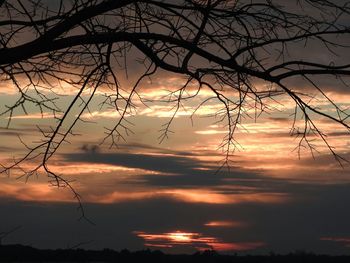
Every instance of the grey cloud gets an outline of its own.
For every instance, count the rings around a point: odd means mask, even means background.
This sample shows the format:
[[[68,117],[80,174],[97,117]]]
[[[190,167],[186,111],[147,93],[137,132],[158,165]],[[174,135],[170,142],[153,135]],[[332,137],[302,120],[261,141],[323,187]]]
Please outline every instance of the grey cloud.
[[[87,153],[66,154],[67,161],[89,162],[94,163],[102,163],[107,164],[120,165],[125,166],[131,168],[135,168],[151,170],[166,173],[182,173],[188,171],[192,171],[199,163],[192,159],[178,156],[155,156],[144,154],[117,153],[109,154],[111,153],[98,153],[91,152]]]
[[[160,147],[153,146],[148,144],[137,143],[133,142],[129,142],[126,144],[120,144],[119,143],[118,148],[124,152],[131,152],[137,150],[141,151],[145,151],[153,153],[159,153],[176,155],[181,156],[198,156],[198,153],[194,154],[189,152],[182,151],[169,149],[165,149]],[[202,153],[205,154],[209,154],[207,153]]]
[[[122,182],[127,184],[140,183],[150,186],[171,187],[185,187],[208,186],[212,187],[219,186],[236,186],[238,189],[222,187],[222,192],[233,193],[239,191],[240,186],[255,188],[253,190],[257,192],[264,191],[262,192],[276,191],[276,189],[281,189],[289,182],[271,178],[266,178],[257,171],[246,171],[236,166],[231,166],[229,172],[224,170],[218,171],[219,167],[217,163],[202,162],[197,159],[188,156],[176,155],[152,155],[142,154],[120,153],[109,153],[88,152],[84,153],[74,153],[65,155],[67,161],[76,162],[85,162],[109,164],[142,169],[151,170],[163,173],[164,174],[157,174],[137,175],[142,180],[136,181],[133,180]]]

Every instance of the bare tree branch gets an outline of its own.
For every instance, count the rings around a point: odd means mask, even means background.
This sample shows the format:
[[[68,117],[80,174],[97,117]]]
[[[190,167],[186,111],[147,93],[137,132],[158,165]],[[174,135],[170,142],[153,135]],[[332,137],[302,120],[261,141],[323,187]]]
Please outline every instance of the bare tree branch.
[[[51,112],[57,122],[48,129],[38,127],[42,140],[35,144],[22,143],[28,152],[10,164],[3,165],[3,173],[18,168],[26,179],[42,170],[55,186],[70,188],[80,203],[80,197],[69,182],[49,168],[49,162],[61,146],[76,134],[72,131],[79,122],[84,122],[84,113],[88,113],[96,95],[103,93],[105,99],[100,106],[113,108],[119,116],[110,127],[106,127],[106,135],[103,141],[115,146],[131,132],[133,124],[127,119],[136,111],[135,99],[145,103],[139,91],[143,80],[152,77],[160,70],[183,75],[186,79],[184,85],[171,92],[166,102],[173,103],[173,115],[161,129],[160,142],[169,136],[173,120],[185,101],[195,98],[204,87],[213,93],[203,100],[193,114],[208,101],[218,101],[223,107],[214,115],[227,131],[219,148],[225,152],[224,165],[229,165],[230,156],[240,147],[236,139],[237,129],[243,129],[245,118],[256,118],[273,107],[271,101],[279,103],[279,98],[287,95],[295,104],[295,110],[291,118],[294,122],[290,133],[299,138],[298,151],[305,147],[313,154],[316,150],[311,138],[317,137],[341,164],[344,160],[335,150],[315,120],[315,116],[322,117],[350,132],[349,112],[340,107],[315,79],[326,76],[334,80],[335,85],[349,85],[344,78],[350,76],[350,64],[339,57],[349,51],[350,25],[350,2],[345,0],[338,1],[314,0],[277,1],[269,0],[238,0],[234,1],[212,0],[138,0],[48,1],[36,0],[22,1],[0,1],[0,73],[3,81],[11,81],[19,96],[16,102],[6,106],[2,114],[9,118],[9,126],[15,110],[21,108],[26,114],[28,105],[34,105],[42,113]],[[129,59],[144,65],[145,71],[140,73],[132,87],[120,87],[117,70],[123,67],[126,75],[132,70],[126,66]],[[57,93],[57,87],[63,84],[73,87],[75,91],[72,101],[64,109],[58,103],[63,97]],[[309,101],[316,96],[326,100],[331,105],[333,112],[313,105]],[[323,60],[311,54],[315,48],[324,54]],[[304,91],[291,83],[296,78],[301,81]],[[28,170],[22,165],[26,162],[36,163],[35,167]],[[187,94],[194,82],[197,89],[193,96]],[[296,121],[301,119],[304,127],[296,127]]]

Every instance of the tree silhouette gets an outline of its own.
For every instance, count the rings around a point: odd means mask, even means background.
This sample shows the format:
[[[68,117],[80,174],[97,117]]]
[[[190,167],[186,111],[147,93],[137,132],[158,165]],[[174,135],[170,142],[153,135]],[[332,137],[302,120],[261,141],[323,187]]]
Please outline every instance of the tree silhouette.
[[[8,105],[2,115],[8,116],[10,125],[12,115],[17,108],[25,110],[31,104],[40,109],[42,114],[50,112],[58,122],[49,129],[38,128],[42,136],[42,142],[26,146],[28,151],[24,156],[3,167],[3,173],[20,167],[27,178],[41,170],[51,178],[53,185],[70,187],[70,183],[50,170],[48,163],[63,143],[76,134],[72,130],[83,118],[97,93],[105,95],[102,107],[112,107],[119,115],[114,124],[106,128],[106,135],[103,141],[115,145],[131,131],[127,117],[134,113],[136,99],[144,102],[139,90],[142,82],[162,70],[186,77],[184,84],[163,100],[176,105],[172,116],[162,129],[161,140],[165,139],[171,131],[171,124],[183,102],[195,98],[202,89],[208,89],[212,94],[202,101],[199,107],[210,101],[219,101],[223,107],[215,115],[225,126],[227,132],[220,146],[224,150],[226,163],[236,147],[235,132],[247,116],[255,118],[263,112],[269,111],[271,102],[278,102],[281,96],[288,96],[295,105],[291,134],[299,137],[299,148],[306,147],[314,151],[312,140],[316,135],[323,142],[338,161],[342,163],[342,157],[338,155],[314,120],[318,115],[349,131],[348,117],[349,113],[335,102],[320,83],[323,77],[331,78],[335,85],[347,86],[346,78],[350,73],[350,64],[344,64],[340,56],[349,51],[349,35],[350,1],[310,0],[173,0],[80,0],[76,1],[58,0],[1,0],[0,40],[0,70],[3,83],[11,82],[17,90],[18,98],[13,104]],[[120,86],[118,71],[132,72],[125,61],[130,59],[144,66],[144,70],[130,87]],[[73,87],[75,97],[63,108],[58,101],[63,97],[55,92],[60,88]],[[317,96],[326,100],[333,108],[333,113],[310,102]],[[37,165],[29,171],[20,166],[26,161],[37,161]],[[298,120],[304,121],[301,127],[295,125]]]

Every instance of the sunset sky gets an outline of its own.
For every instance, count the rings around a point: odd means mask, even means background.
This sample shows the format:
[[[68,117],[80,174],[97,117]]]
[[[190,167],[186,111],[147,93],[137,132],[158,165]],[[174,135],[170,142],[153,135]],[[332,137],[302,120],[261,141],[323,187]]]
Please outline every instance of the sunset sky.
[[[280,104],[269,114],[263,114],[256,120],[247,118],[244,128],[238,129],[237,138],[240,146],[231,159],[230,170],[224,169],[218,170],[225,156],[218,148],[225,133],[221,123],[217,123],[214,114],[221,107],[217,102],[204,106],[197,111],[191,123],[190,117],[198,102],[207,96],[206,90],[178,112],[172,127],[174,134],[159,144],[160,129],[169,119],[173,105],[156,102],[148,103],[149,108],[141,106],[131,119],[133,133],[116,148],[109,149],[109,143],[99,145],[104,135],[103,128],[117,116],[110,110],[93,110],[85,118],[96,123],[86,123],[77,130],[84,135],[71,138],[71,145],[65,145],[51,162],[51,169],[74,181],[73,185],[82,197],[87,216],[97,225],[92,225],[85,221],[78,221],[80,214],[76,209],[77,203],[69,190],[50,187],[45,176],[31,177],[26,183],[24,179],[16,179],[18,171],[9,176],[1,175],[1,229],[6,230],[18,226],[22,227],[6,239],[6,243],[22,243],[44,248],[68,247],[81,242],[91,241],[85,248],[140,249],[144,248],[159,249],[172,253],[211,249],[227,252],[263,252],[274,251],[284,253],[297,249],[303,249],[320,253],[348,253],[350,244],[349,179],[349,168],[345,163],[342,169],[319,140],[315,141],[320,152],[313,159],[309,151],[302,151],[300,158],[295,150],[299,139],[290,136],[292,104],[284,97],[279,98]],[[26,149],[18,140],[18,135],[26,142],[31,143],[38,139],[35,125],[44,127],[53,122],[52,116],[34,110],[27,115],[16,112],[9,129],[1,128],[1,157],[4,162],[13,156],[21,156]],[[329,140],[344,157],[348,157],[349,145],[347,135],[327,121],[318,118],[319,125],[329,134]],[[163,75],[149,83],[145,97],[157,98],[182,81],[181,76]],[[330,87],[329,94],[343,107],[349,107],[349,96]],[[1,106],[16,96],[9,88],[1,93]],[[7,117],[1,119],[2,127],[6,127]]]
[[[208,89],[202,87],[195,97],[184,101],[182,106],[176,111],[177,104],[169,94],[183,86],[186,81],[184,76],[159,70],[157,74],[139,83],[139,94],[142,100],[135,98],[135,110],[127,117],[129,129],[124,140],[120,140],[117,147],[111,147],[110,137],[104,141],[106,128],[111,127],[120,117],[116,111],[100,104],[105,100],[103,87],[96,93],[88,111],[82,115],[83,122],[79,122],[74,129],[76,136],[69,136],[69,143],[63,144],[49,162],[50,169],[68,180],[81,196],[86,217],[94,224],[80,218],[81,212],[71,190],[51,186],[45,173],[23,178],[19,169],[0,175],[0,232],[21,227],[2,241],[6,244],[17,243],[43,248],[67,248],[83,243],[82,248],[100,249],[104,248],[138,250],[147,248],[172,253],[189,253],[211,249],[224,253],[285,253],[301,250],[327,254],[350,254],[350,166],[344,161],[338,162],[321,139],[315,136],[308,137],[316,149],[313,153],[303,144],[298,147],[301,137],[291,136],[291,128],[303,128],[303,120],[297,113],[297,121],[293,123],[295,104],[286,94],[264,101],[270,107],[256,113],[247,101],[242,122],[235,131],[236,149],[225,166],[225,148],[220,147],[227,132],[226,121],[221,121],[223,105],[216,99],[200,104],[214,94]],[[19,106],[14,112],[8,129],[9,114],[0,116],[0,163],[6,165],[27,153],[26,146],[33,147],[42,139],[38,126],[45,131],[57,123],[52,112],[40,110],[32,105],[26,105],[26,113]],[[294,89],[310,94],[309,104],[321,108],[325,112],[335,116],[334,107],[325,97],[329,97],[342,109],[347,111],[350,106],[350,88],[330,78],[323,77],[316,79],[325,93],[323,97],[313,89],[303,86],[298,79],[291,79],[288,84]],[[337,154],[350,161],[349,132],[328,119],[314,115],[313,119]],[[129,90],[145,68],[136,62],[137,54],[132,54],[128,59],[128,72],[118,72],[121,86]],[[17,89],[8,81],[3,80],[0,92],[0,113],[18,98]],[[327,62],[330,57],[322,56],[325,49],[311,42],[310,46],[291,51],[290,57],[315,57]],[[64,87],[52,85],[59,98],[58,105],[64,109],[79,91],[66,83]],[[163,128],[174,117],[168,138],[163,138]],[[188,97],[197,92],[196,82],[189,84]],[[74,120],[78,111],[73,111],[67,118],[68,122]],[[36,164],[30,160],[22,164],[24,169]],[[256,81],[255,86],[262,89],[269,84]],[[350,53],[344,54],[337,61],[348,61]],[[87,89],[84,96],[88,97],[91,91]]]

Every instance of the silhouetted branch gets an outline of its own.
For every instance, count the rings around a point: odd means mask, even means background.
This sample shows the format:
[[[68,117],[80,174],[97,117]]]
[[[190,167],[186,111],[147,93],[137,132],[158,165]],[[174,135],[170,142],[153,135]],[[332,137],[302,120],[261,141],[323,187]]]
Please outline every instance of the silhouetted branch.
[[[80,203],[80,197],[68,181],[50,169],[49,161],[63,144],[76,135],[73,130],[79,122],[85,122],[83,115],[89,112],[97,93],[105,95],[100,108],[108,107],[114,109],[119,117],[106,129],[104,141],[115,147],[132,132],[132,124],[127,118],[136,112],[136,100],[148,104],[139,91],[142,81],[153,76],[160,70],[183,75],[186,79],[185,84],[159,101],[173,104],[173,114],[160,130],[160,141],[166,139],[171,131],[171,124],[185,101],[195,98],[203,88],[212,93],[201,102],[193,114],[208,101],[217,101],[223,106],[214,115],[227,131],[219,147],[225,154],[224,165],[228,165],[231,156],[240,146],[236,139],[237,129],[244,129],[244,119],[257,118],[264,112],[268,112],[273,108],[271,101],[279,104],[279,97],[288,96],[295,105],[291,134],[299,138],[298,153],[305,147],[313,153],[317,150],[312,140],[317,136],[339,163],[345,161],[328,141],[325,133],[315,121],[316,116],[324,118],[350,132],[349,112],[340,107],[315,79],[324,76],[332,78],[340,85],[347,85],[346,77],[350,76],[350,64],[339,62],[338,55],[349,50],[346,39],[350,37],[350,26],[346,23],[350,15],[350,2],[320,0],[270,1],[179,0],[175,1],[145,0],[42,1],[38,0],[22,1],[0,1],[0,73],[3,81],[11,81],[18,94],[17,101],[6,106],[2,114],[7,116],[10,124],[15,110],[21,108],[26,115],[28,105],[34,105],[43,114],[50,112],[56,121],[50,128],[37,128],[43,140],[32,145],[22,142],[28,153],[9,164],[3,165],[3,172],[18,169],[26,179],[41,171],[47,175],[54,186],[70,188]],[[116,71],[122,67],[128,77],[127,57],[146,66],[144,72],[140,73],[132,87],[121,87]],[[56,92],[60,88],[64,89],[68,86],[74,89],[72,101],[64,109],[58,102],[63,97]],[[327,100],[333,109],[313,106],[311,102],[316,97]],[[308,43],[325,53],[326,60],[308,54],[309,50]],[[290,84],[294,78],[299,78],[305,90]],[[24,168],[24,162],[36,163],[31,169]],[[297,127],[298,119],[303,121],[302,127]],[[299,50],[300,56],[294,53]]]

